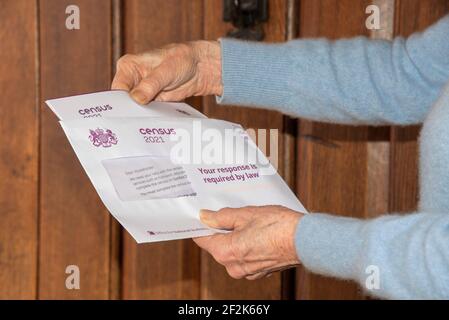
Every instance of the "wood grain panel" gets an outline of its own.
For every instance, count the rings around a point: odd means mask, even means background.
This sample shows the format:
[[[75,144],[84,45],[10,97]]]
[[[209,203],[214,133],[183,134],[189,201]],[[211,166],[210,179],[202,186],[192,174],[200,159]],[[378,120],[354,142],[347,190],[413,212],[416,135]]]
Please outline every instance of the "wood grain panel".
[[[109,278],[109,298],[114,300],[121,299],[121,282],[122,276],[121,271],[122,261],[122,246],[123,238],[122,240],[123,229],[118,221],[111,217],[110,222],[110,255]],[[112,15],[111,19],[112,37],[111,49],[112,65],[112,73],[115,74],[116,68],[116,62],[120,57],[122,53],[123,37],[122,23],[123,19],[122,0],[111,0],[111,6]]]
[[[376,184],[385,187],[388,169],[388,149],[384,149],[389,139],[389,128],[354,127],[315,123],[301,120],[299,124],[298,155],[298,195],[308,209],[313,212],[328,212],[332,214],[357,217],[365,217],[379,214],[387,208],[388,200],[386,192],[377,193]],[[300,8],[300,20],[299,33],[301,37],[325,37],[333,39],[360,35],[371,36],[365,25],[365,9],[372,1],[334,0],[302,0]],[[363,298],[357,284],[326,278],[311,274],[299,268],[297,272],[297,283],[296,298],[301,299],[356,299]],[[381,203],[380,208],[372,208],[371,203]]]
[[[367,184],[366,207],[365,218],[372,218],[387,213],[389,209],[389,203],[390,199],[389,195],[390,181],[390,160],[391,156],[389,140],[387,135],[391,133],[391,129],[387,128],[383,129],[375,129],[373,128],[369,130],[369,140],[367,143]],[[394,24],[395,0],[376,0],[371,3],[377,5],[380,10],[380,30],[370,30],[370,38],[377,39],[392,40],[394,33]],[[383,134],[383,139],[378,139],[379,135],[381,138]]]
[[[41,95],[42,99],[41,180],[41,198],[39,277],[39,298],[44,299],[105,299],[109,297],[110,265],[110,215],[104,207],[78,161],[55,117],[43,103],[45,99],[108,89],[111,79],[111,2],[107,0],[90,1],[86,0],[69,1],[63,0],[41,0],[40,6]],[[65,26],[65,8],[71,4],[79,5],[81,16],[81,30],[67,30]],[[77,265],[80,270],[80,290],[67,290],[65,286],[66,275],[65,270],[67,265]]]
[[[201,297],[205,299],[281,299],[281,274],[276,274],[269,278],[251,282],[246,280],[235,280],[229,277],[223,267],[218,264],[206,253],[202,251],[201,260]],[[284,119],[280,113],[258,109],[227,106],[217,106],[213,97],[207,97],[204,101],[204,110],[208,117],[228,120],[242,124],[245,128],[262,129],[279,129],[279,150],[280,160],[284,149],[283,139]],[[287,1],[277,0],[269,2],[269,22],[264,25],[266,36],[265,41],[276,42],[285,40],[286,26],[285,19],[287,11]],[[222,1],[211,1],[205,0],[205,17],[204,30],[206,39],[215,40],[225,35],[233,27],[229,24],[222,22]],[[283,173],[282,161],[279,161],[279,173]]]
[[[392,129],[391,142],[391,157],[390,194],[390,210],[397,212],[404,212],[416,210],[418,195],[418,145],[417,140],[421,126],[412,126],[410,127],[395,127]],[[395,33],[398,35],[407,36],[416,31],[424,29],[435,21],[449,12],[449,1],[445,0],[396,0]]]
[[[125,232],[124,236],[123,259],[123,299],[195,299],[199,297],[199,250],[191,240],[183,240],[160,243],[137,245],[133,239]],[[199,0],[125,0],[124,5],[124,15],[125,53],[137,53],[171,43],[201,39],[203,35],[202,31],[203,15],[203,2]],[[201,99],[196,98],[186,101],[201,110]]]
[[[0,299],[35,299],[36,293],[37,260],[38,156],[38,111],[37,102],[38,94],[36,76],[38,69],[36,58],[37,48],[37,37],[36,32],[37,18],[36,1],[20,0],[18,1],[3,1],[0,13],[0,42],[2,47],[0,54],[0,207]]]

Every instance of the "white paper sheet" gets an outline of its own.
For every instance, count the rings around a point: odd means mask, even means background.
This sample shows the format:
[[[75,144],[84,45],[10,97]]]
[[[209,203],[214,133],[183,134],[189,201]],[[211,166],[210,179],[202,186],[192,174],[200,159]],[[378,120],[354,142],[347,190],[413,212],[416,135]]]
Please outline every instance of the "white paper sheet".
[[[197,237],[220,232],[202,224],[199,219],[199,209],[216,210],[225,207],[240,207],[250,205],[282,205],[305,213],[303,206],[270,164],[266,158],[239,125],[225,121],[209,119],[185,103],[152,103],[143,107],[133,102],[125,91],[108,91],[51,100],[46,102],[60,119],[60,123],[83,167],[103,202],[111,213],[135,239],[138,243]]]

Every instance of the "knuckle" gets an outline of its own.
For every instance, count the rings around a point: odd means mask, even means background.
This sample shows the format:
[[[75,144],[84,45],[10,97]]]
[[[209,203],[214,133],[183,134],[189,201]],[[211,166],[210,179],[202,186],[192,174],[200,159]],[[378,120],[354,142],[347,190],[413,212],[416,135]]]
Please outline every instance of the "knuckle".
[[[153,93],[153,92],[158,90],[159,87],[160,89],[160,81],[156,78],[152,78],[150,79],[146,79],[146,80],[141,82],[140,86],[142,90],[148,93]]]
[[[185,43],[180,43],[179,45],[178,43],[177,49],[178,49],[180,53],[190,53],[191,47],[189,44]]]
[[[166,52],[167,52],[167,49],[163,48],[155,48],[143,54],[142,55],[143,58],[148,59],[151,61],[156,62],[160,62],[160,60],[164,57]]]
[[[131,54],[126,54],[122,56],[117,60],[116,66],[119,67],[120,67],[126,64],[131,60],[133,55]]]
[[[231,277],[235,279],[240,279],[244,277],[245,275],[238,266],[232,265],[233,266],[226,267],[227,272],[229,275]]]
[[[163,48],[166,49],[165,54],[170,56],[171,57],[175,56],[182,57],[190,55],[190,54],[192,50],[191,45],[188,43],[175,43],[167,45]]]
[[[179,43],[172,44],[172,48],[179,52],[184,52],[188,50],[190,50],[190,46],[186,43],[181,43],[183,42]]]

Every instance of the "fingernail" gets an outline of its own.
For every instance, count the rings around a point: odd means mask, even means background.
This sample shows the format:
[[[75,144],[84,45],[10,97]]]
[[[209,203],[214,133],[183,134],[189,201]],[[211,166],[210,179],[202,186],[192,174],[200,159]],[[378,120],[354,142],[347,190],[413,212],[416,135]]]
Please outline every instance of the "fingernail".
[[[200,220],[204,223],[208,225],[213,222],[213,218],[212,216],[213,212],[212,210],[202,209],[200,211]]]
[[[146,104],[146,97],[141,91],[137,90],[131,92],[131,96],[134,100],[140,104]]]

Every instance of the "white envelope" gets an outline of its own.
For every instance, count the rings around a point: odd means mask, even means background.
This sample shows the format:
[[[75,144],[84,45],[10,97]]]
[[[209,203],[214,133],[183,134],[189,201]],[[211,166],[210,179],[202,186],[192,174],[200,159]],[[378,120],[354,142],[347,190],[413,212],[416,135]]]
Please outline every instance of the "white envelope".
[[[146,106],[137,105],[125,91],[107,91],[45,101],[60,119],[60,123],[83,167],[103,202],[111,213],[134,238],[139,243],[152,242],[203,236],[224,231],[212,229],[202,224],[199,218],[199,209],[217,210],[224,207],[239,207],[251,205],[282,205],[298,211],[306,212],[303,206],[257,147],[239,125],[225,121],[210,119],[185,103],[163,103],[153,102]]]

